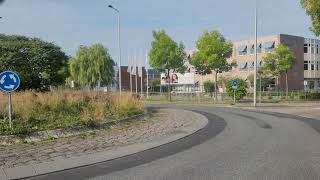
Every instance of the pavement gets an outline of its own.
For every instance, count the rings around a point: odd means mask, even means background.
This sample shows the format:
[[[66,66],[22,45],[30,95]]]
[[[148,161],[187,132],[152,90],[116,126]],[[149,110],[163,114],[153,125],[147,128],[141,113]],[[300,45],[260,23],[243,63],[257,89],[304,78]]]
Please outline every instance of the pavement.
[[[201,114],[208,118],[209,122],[203,129],[177,141],[138,153],[113,160],[99,163],[92,165],[44,175],[31,178],[29,179],[39,179],[52,180],[57,179],[80,180],[85,179],[100,180],[201,180],[223,179],[230,180],[302,180],[320,180],[320,125],[318,120],[309,118],[303,118],[298,116],[269,112],[257,112],[252,110],[223,107],[198,105],[160,105],[163,107],[191,110]]]
[[[89,165],[111,160],[157,147],[185,137],[198,131],[206,126],[208,122],[207,118],[202,115],[189,111],[182,110],[166,109],[158,109],[152,117],[146,120],[141,120],[132,124],[125,124],[119,127],[115,127],[110,130],[101,130],[83,137],[75,137],[50,141],[46,142],[27,144],[21,144],[5,147],[0,147],[0,180],[27,178],[33,179],[39,175],[62,171],[78,167],[85,167]]]
[[[320,102],[305,102],[303,103],[274,103],[258,104],[257,108],[252,107],[252,104],[239,104],[234,107],[236,107],[244,109],[253,110],[264,111],[271,112],[282,113],[300,116],[303,117],[316,119],[320,120]]]

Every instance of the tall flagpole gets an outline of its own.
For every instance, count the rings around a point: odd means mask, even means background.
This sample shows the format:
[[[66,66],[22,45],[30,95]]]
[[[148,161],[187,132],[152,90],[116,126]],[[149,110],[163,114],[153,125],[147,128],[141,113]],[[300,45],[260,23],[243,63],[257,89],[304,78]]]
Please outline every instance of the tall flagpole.
[[[137,90],[138,84],[138,80],[137,75],[138,77],[138,72],[139,68],[137,71],[137,61],[136,52],[134,57],[135,61],[135,81],[136,95],[138,95],[138,88]]]
[[[148,67],[149,69],[148,64],[148,54],[146,50],[146,63],[145,68],[146,66],[145,70],[146,69],[147,82],[147,86],[146,90],[147,92],[145,93],[147,93],[146,97],[148,100],[149,96],[149,78]]]
[[[255,0],[255,56],[254,73],[254,107],[256,107],[257,101],[257,90],[256,92],[257,86],[257,57],[258,59],[257,54],[257,47],[258,49],[257,44],[258,44],[257,40],[258,22],[257,8],[258,4],[257,1],[259,0]]]
[[[141,63],[141,68],[140,66],[141,70],[140,73],[141,71],[140,76],[141,74],[140,81],[141,79],[140,83],[141,88],[140,86],[141,89],[140,91],[141,95],[142,98],[143,94],[143,61]],[[141,58],[143,59],[143,51],[141,51],[141,55],[142,57]]]
[[[131,95],[133,90],[132,87],[132,58],[131,60],[130,56],[128,56],[129,61],[130,73],[130,89]]]

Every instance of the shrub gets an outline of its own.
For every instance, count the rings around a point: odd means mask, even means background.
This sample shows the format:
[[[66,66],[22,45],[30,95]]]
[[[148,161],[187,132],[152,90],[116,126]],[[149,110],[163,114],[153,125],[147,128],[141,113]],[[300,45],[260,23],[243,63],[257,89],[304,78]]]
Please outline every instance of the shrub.
[[[237,78],[235,79],[233,79],[238,81],[238,85],[236,90],[235,88],[235,94],[236,100],[241,100],[245,95],[246,97],[247,91],[247,82],[241,79]],[[226,85],[226,88],[228,95],[229,96],[233,98],[234,96],[234,89],[232,87],[232,80],[229,80]]]
[[[213,93],[215,89],[215,83],[209,80],[207,81],[206,81],[203,83],[204,89],[206,93],[210,93],[211,98],[213,95]]]

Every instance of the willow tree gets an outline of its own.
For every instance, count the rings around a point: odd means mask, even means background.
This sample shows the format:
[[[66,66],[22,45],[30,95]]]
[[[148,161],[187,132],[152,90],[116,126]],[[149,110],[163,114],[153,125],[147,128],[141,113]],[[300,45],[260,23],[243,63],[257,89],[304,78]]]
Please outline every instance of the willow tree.
[[[99,44],[96,44],[90,47],[81,46],[76,53],[76,57],[69,60],[69,67],[70,71],[71,79],[81,86],[86,86],[92,88],[99,85],[108,85],[112,83],[115,74],[114,67],[114,62],[111,57],[107,49],[103,45]]]
[[[169,98],[171,102],[171,99],[170,72],[179,72],[183,73],[187,69],[184,65],[184,59],[186,58],[186,54],[184,50],[184,45],[181,43],[179,44],[174,41],[164,30],[159,30],[161,31],[153,31],[153,36],[154,40],[153,40],[151,49],[149,53],[150,61],[150,65],[159,72],[161,72],[165,71],[168,79],[169,79],[168,88]]]
[[[232,54],[232,50],[233,44],[229,41],[224,38],[224,36],[217,31],[213,31],[211,32],[205,31],[199,39],[196,44],[197,49],[196,53],[192,56],[191,64],[195,66],[196,70],[199,71],[203,75],[209,74],[213,71],[215,74],[215,98],[217,101],[217,89],[218,73],[224,72],[230,68],[230,65],[228,65],[227,60]]]

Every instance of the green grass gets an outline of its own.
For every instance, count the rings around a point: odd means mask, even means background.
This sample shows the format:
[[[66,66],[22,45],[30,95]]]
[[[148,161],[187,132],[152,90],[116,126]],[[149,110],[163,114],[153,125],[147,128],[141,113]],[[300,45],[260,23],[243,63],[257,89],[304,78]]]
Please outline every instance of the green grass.
[[[85,92],[65,91],[63,92],[37,93],[25,92],[18,93],[13,96],[14,114],[13,129],[9,128],[7,112],[7,108],[1,108],[0,113],[0,135],[25,135],[37,131],[65,128],[84,127],[94,128],[100,123],[132,116],[143,113],[144,111],[144,106],[142,102],[134,98],[130,95],[124,93],[121,98],[117,95],[93,92]],[[5,101],[0,101],[3,107],[5,107]]]

